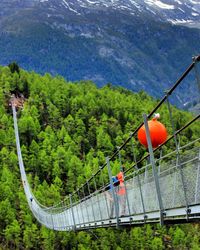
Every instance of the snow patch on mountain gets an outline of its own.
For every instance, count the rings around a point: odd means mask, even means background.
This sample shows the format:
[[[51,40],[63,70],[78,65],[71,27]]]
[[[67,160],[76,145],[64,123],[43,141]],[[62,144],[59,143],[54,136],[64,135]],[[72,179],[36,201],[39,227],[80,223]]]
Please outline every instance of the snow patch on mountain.
[[[182,2],[178,0],[173,0],[176,2],[180,5],[184,4]]]
[[[173,5],[168,4],[161,2],[163,1],[155,0],[145,0],[145,3],[152,6],[155,5],[160,8],[163,9],[175,9],[175,6]]]
[[[62,2],[64,6],[65,7],[71,11],[76,13],[76,14],[80,15],[80,13],[76,10],[71,7],[70,7],[69,3],[65,0],[62,1],[64,2]]]
[[[50,22],[60,14],[67,16],[69,12],[70,16],[76,15],[83,16],[92,14],[98,13],[99,11],[107,13],[111,10],[116,12],[116,16],[119,11],[128,15],[145,15],[147,14],[153,16],[157,20],[165,22],[170,22],[174,24],[185,25],[192,27],[200,28],[200,0],[24,0],[16,1],[0,1],[0,17],[7,17],[15,13],[19,12],[19,10],[35,8],[37,9],[38,13],[45,13],[48,18],[48,22]]]
[[[191,0],[189,1],[193,4],[200,4],[199,0],[197,1]]]
[[[195,12],[190,13],[194,16],[199,16],[199,14]]]

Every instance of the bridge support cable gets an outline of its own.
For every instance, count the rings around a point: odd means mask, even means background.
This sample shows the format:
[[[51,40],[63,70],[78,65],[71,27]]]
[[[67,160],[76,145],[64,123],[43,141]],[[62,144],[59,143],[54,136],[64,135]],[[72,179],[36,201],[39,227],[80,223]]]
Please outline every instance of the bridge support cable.
[[[142,206],[142,208],[144,216],[144,222],[146,221],[147,215],[146,216],[144,201],[143,194],[141,186],[140,176],[141,175],[137,174],[137,182],[139,187],[140,195]],[[131,138],[131,145],[133,157],[133,160],[135,164],[135,169],[138,173],[138,168],[137,161],[134,148],[133,138]]]
[[[173,92],[182,81],[191,71],[195,66],[196,63],[199,62],[200,62],[200,55],[194,57],[195,59],[188,67],[185,71],[174,84],[170,90],[166,92],[165,96],[164,96],[152,111],[148,114],[147,118],[150,118],[158,109],[165,101],[168,97],[168,96],[172,94]],[[145,123],[141,123],[143,124],[140,124],[138,128],[133,132],[132,136],[135,135],[140,128]],[[128,141],[132,138],[130,137],[126,140]],[[125,146],[125,142],[121,147],[121,148]]]
[[[110,187],[114,203],[115,209],[115,214],[117,222],[117,227],[119,227],[119,206],[118,199],[116,193],[114,189],[113,181],[112,180],[112,171],[110,165],[109,157],[106,157],[106,160],[108,172],[110,183]]]
[[[150,160],[154,177],[155,186],[157,195],[158,201],[160,212],[160,224],[163,225],[164,223],[164,217],[163,215],[164,211],[162,199],[161,194],[159,181],[156,168],[154,155],[150,135],[148,123],[147,116],[145,113],[144,116],[143,114],[145,128],[147,141],[148,145],[148,148],[150,156]]]
[[[177,156],[179,155],[179,147],[177,139],[178,135],[179,134],[175,134],[175,129],[174,120],[173,120],[171,107],[169,101],[169,95],[166,100],[167,104],[167,109],[168,107],[170,121],[172,129],[174,139],[176,148]]]
[[[197,86],[200,94],[200,77],[200,76],[198,68],[198,64],[200,60],[198,60],[198,57],[193,57],[192,60],[193,58],[194,66],[194,70],[196,78],[197,84]],[[199,96],[199,102],[200,100],[200,95]]]
[[[124,169],[122,163],[120,148],[119,146],[118,149],[118,154],[120,166],[120,170],[122,173],[124,181],[125,194],[126,198],[125,196],[126,199],[128,210],[129,217],[131,215],[130,210],[129,200],[128,198],[127,187],[125,177]]]

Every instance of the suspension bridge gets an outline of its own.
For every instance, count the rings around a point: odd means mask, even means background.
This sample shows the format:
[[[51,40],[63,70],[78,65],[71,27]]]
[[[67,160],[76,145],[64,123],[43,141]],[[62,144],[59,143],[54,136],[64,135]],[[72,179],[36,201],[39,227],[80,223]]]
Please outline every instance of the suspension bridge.
[[[200,60],[200,56],[193,57],[193,62],[162,99],[149,115],[143,114],[143,121],[124,143],[115,151],[111,157],[106,157],[104,166],[100,166],[98,171],[83,185],[66,197],[60,203],[50,207],[47,207],[39,203],[32,191],[28,181],[23,162],[21,151],[17,120],[17,112],[13,101],[12,106],[14,126],[18,158],[21,176],[25,194],[31,211],[39,223],[51,229],[59,231],[82,230],[103,227],[115,227],[148,223],[155,223],[160,222],[161,225],[169,223],[200,221],[200,138],[197,139],[184,145],[180,145],[179,138],[184,131],[195,123],[199,123],[200,114],[198,114],[176,132],[174,128],[173,114],[169,100],[171,95],[193,69],[196,73],[196,66]],[[173,133],[164,143],[153,149],[150,136],[148,124],[148,119],[157,111],[163,103],[167,104],[169,112],[169,117]],[[121,168],[124,189],[123,198],[118,195],[119,191],[119,187],[114,184],[112,180],[112,169],[111,164],[115,157],[119,156],[119,160],[121,167],[121,150],[125,151],[128,144],[133,148],[133,163],[131,167],[125,171]],[[144,123],[148,140],[148,154],[141,159],[137,159],[134,152],[135,146],[132,140]],[[170,153],[163,155],[160,153],[158,158],[158,152],[162,152],[162,148],[168,143],[173,142],[174,148]],[[107,180],[102,179],[105,172],[107,173]],[[97,187],[97,181],[101,180],[102,185]],[[195,78],[199,81],[198,77]]]

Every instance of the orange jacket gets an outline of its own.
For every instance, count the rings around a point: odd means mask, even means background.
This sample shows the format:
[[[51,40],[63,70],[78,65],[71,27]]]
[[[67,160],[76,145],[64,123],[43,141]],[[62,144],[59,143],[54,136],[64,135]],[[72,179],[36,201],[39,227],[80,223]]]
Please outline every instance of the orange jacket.
[[[123,172],[120,171],[117,175],[117,177],[119,181],[120,182],[124,182],[124,179]]]
[[[124,183],[124,177],[122,172],[120,171],[117,176],[118,179],[120,183],[119,185],[119,189],[117,193],[119,195],[125,195],[126,191]]]

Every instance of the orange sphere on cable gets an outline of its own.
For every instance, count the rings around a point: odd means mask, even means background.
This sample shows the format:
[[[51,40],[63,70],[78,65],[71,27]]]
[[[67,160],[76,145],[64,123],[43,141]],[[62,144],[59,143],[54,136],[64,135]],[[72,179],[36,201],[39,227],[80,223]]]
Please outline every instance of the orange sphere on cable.
[[[164,125],[158,121],[156,120],[161,117],[160,116],[159,114],[155,114],[154,118],[150,121],[148,121],[148,125],[153,149],[154,148],[158,147],[158,146],[166,141],[167,137],[167,131]],[[141,144],[145,146],[145,147],[149,147],[148,146],[146,135],[145,127],[144,125],[139,129],[138,134],[138,138]]]

